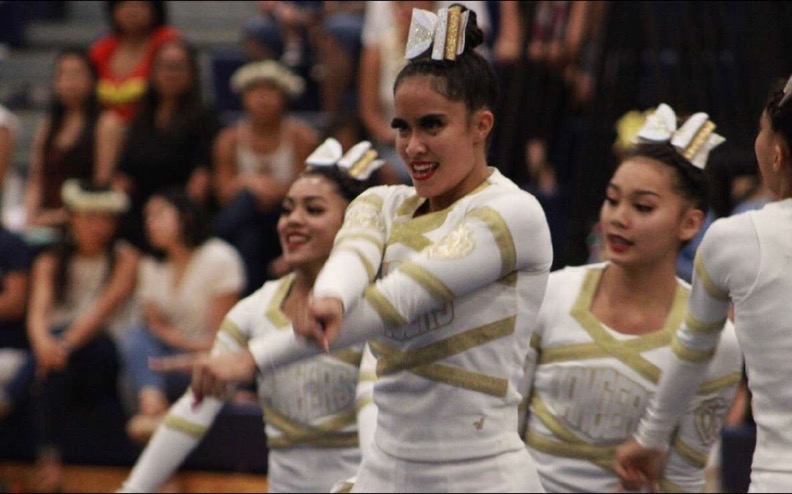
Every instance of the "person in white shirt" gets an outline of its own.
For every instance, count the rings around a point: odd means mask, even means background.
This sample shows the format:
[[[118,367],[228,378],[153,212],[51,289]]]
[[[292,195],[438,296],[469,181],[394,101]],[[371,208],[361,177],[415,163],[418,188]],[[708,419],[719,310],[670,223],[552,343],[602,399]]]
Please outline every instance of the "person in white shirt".
[[[654,485],[668,448],[669,438],[677,423],[682,403],[687,403],[704,377],[708,362],[712,360],[721,336],[722,323],[733,306],[736,332],[745,360],[754,417],[757,427],[757,441],[752,464],[750,492],[777,492],[789,490],[792,483],[792,390],[790,386],[792,343],[790,296],[792,291],[792,168],[792,76],[784,88],[773,88],[759,120],[760,129],[755,142],[755,152],[764,184],[779,200],[768,204],[762,209],[717,220],[705,234],[694,262],[693,288],[688,308],[689,318],[675,335],[672,360],[647,411],[634,436],[617,451],[615,467],[626,488],[639,488],[644,484]]]
[[[328,492],[334,484],[355,474],[366,446],[370,444],[376,419],[376,409],[372,400],[375,362],[371,353],[359,346],[306,360],[258,378],[258,394],[263,411],[269,452],[267,486],[269,492]],[[281,279],[267,282],[258,290],[235,305],[224,318],[214,342],[213,354],[232,355],[245,347],[250,340],[280,333],[291,333],[290,321],[306,303],[315,278],[329,254],[335,237],[342,223],[345,208],[366,185],[335,165],[313,166],[309,156],[308,167],[291,186],[283,200],[278,230],[285,261],[292,271]],[[209,429],[224,404],[223,399],[207,399],[194,407],[195,397],[188,391],[171,409],[124,484],[125,492],[151,492],[156,490],[180,465]],[[330,147],[340,150],[340,146],[330,140],[312,155],[320,155]]]
[[[182,366],[195,368],[193,391],[200,395],[221,393],[226,383],[259,370],[264,373],[320,351],[317,346],[340,348],[367,340],[378,359],[374,398],[379,412],[371,453],[363,458],[354,491],[406,491],[521,492],[542,490],[535,467],[518,434],[518,409],[523,369],[536,316],[544,293],[552,255],[547,223],[538,201],[486,163],[486,145],[494,123],[493,109],[497,84],[490,65],[472,49],[484,40],[473,12],[456,5],[437,13],[415,10],[406,52],[409,61],[395,81],[395,116],[391,124],[397,131],[396,146],[411,175],[413,186],[375,187],[351,203],[333,251],[315,284],[311,306],[294,328],[320,345],[308,345],[285,333],[251,341],[248,350],[230,359],[196,358]]]
[[[210,237],[205,216],[197,203],[183,190],[175,188],[156,193],[145,204],[145,225],[148,241],[157,251],[157,257],[148,256],[141,262],[138,275],[137,298],[143,314],[143,323],[131,328],[123,335],[122,352],[127,376],[138,402],[138,413],[128,422],[127,431],[133,440],[145,443],[169,407],[169,400],[179,396],[187,386],[188,379],[169,379],[148,369],[148,358],[186,351],[210,350],[215,333],[225,315],[239,299],[245,282],[242,260],[233,247],[220,239]]]
[[[697,235],[706,213],[707,193],[704,171],[690,160],[697,154],[696,145],[704,151],[696,162],[704,166],[709,149],[706,138],[694,139],[709,121],[703,113],[686,121],[699,126],[691,132],[685,124],[677,131],[674,111],[662,104],[638,135],[638,141],[621,161],[609,183],[600,213],[607,262],[579,267],[571,267],[551,273],[526,366],[526,443],[536,463],[543,485],[548,492],[616,492],[620,481],[611,467],[616,446],[633,434],[670,356],[671,336],[683,322],[690,287],[675,275],[675,259],[682,246]],[[674,445],[662,473],[660,488],[667,492],[700,492],[708,453],[719,436],[720,427],[732,401],[740,378],[742,360],[732,326],[729,322],[706,377],[694,398],[683,406],[683,417],[674,435]],[[654,132],[657,124],[668,130],[662,134]],[[709,133],[709,139],[719,140],[717,135]]]

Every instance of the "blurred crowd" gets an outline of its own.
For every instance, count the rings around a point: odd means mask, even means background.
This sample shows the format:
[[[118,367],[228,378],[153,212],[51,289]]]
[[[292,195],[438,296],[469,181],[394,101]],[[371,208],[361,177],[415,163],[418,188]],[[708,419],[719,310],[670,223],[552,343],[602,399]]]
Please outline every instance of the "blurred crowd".
[[[117,381],[124,383],[130,436],[143,442],[186,382],[171,383],[147,370],[147,357],[209,348],[221,318],[235,302],[269,280],[286,274],[274,228],[284,193],[303,168],[306,157],[326,137],[336,137],[345,149],[363,139],[370,140],[389,164],[376,177],[381,184],[407,183],[409,178],[394,149],[392,82],[404,62],[404,47],[413,7],[434,10],[446,1],[259,1],[258,14],[239,28],[242,63],[222,84],[240,100],[239,111],[228,112],[219,93],[213,101],[204,101],[198,55],[185,34],[168,24],[168,2],[106,1],[107,34],[88,46],[63,48],[52,65],[51,102],[32,140],[20,216],[0,229],[0,422],[23,400],[33,401],[42,486],[58,484],[62,425],[57,418],[72,399],[118,392]],[[556,267],[598,259],[596,219],[604,184],[619,156],[618,138],[640,127],[629,120],[660,102],[708,111],[730,143],[714,153],[711,220],[767,200],[758,180],[752,150],[752,115],[758,114],[769,79],[792,71],[792,51],[786,29],[792,19],[792,7],[785,3],[516,1],[461,1],[475,11],[488,39],[481,53],[491,61],[500,79],[500,104],[489,163],[539,198],[551,224]],[[0,106],[0,185],[10,168],[19,123],[12,112]],[[20,37],[0,19],[1,45],[18,46]],[[0,18],[11,24],[18,2],[0,2]],[[689,277],[695,242],[680,260],[679,275]]]

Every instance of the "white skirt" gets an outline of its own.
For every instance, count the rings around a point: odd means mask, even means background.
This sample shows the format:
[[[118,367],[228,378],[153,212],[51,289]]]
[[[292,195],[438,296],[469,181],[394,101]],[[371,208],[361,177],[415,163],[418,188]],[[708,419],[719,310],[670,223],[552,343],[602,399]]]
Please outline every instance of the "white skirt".
[[[544,492],[532,459],[525,448],[479,459],[448,462],[422,462],[400,459],[387,454],[374,443],[369,454],[365,455],[351,492],[511,492],[515,493],[534,492]]]

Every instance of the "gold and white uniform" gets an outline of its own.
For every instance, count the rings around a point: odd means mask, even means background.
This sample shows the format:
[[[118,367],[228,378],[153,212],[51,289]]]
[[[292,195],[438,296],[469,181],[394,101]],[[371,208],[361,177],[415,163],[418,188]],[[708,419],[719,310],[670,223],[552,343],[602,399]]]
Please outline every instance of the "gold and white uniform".
[[[379,411],[372,457],[382,459],[377,466],[364,459],[355,490],[441,490],[506,491],[542,489],[517,430],[520,389],[532,331],[545,288],[552,252],[546,219],[536,199],[494,170],[485,183],[444,210],[415,216],[426,201],[408,186],[378,187],[369,190],[350,204],[334,249],[314,287],[315,297],[330,296],[341,298],[346,309],[340,346],[377,337],[370,345],[378,359],[374,398]],[[263,371],[311,353],[310,347],[283,338],[252,343],[249,347]],[[387,469],[388,460],[407,466]],[[494,458],[491,468],[477,468]]]
[[[757,425],[757,442],[752,465],[751,492],[785,492],[792,487],[792,380],[792,247],[792,198],[768,204],[762,209],[718,220],[709,228],[702,241],[694,265],[694,277],[686,324],[678,330],[672,345],[673,353],[672,363],[664,374],[657,393],[638,429],[636,439],[646,447],[663,448],[667,443],[678,414],[677,404],[688,400],[702,376],[704,367],[712,359],[721,337],[720,324],[726,317],[730,304],[734,307],[736,333],[745,358],[754,418]]]
[[[359,385],[361,347],[355,347],[306,360],[258,377],[258,392],[263,411],[268,448],[268,492],[328,492],[335,482],[353,476],[357,471],[361,458],[358,436],[359,430],[375,426],[375,422],[357,424],[357,411],[363,408],[372,408],[371,385]],[[207,397],[195,410],[191,409],[193,395],[188,391],[171,409],[138,461],[124,487],[127,492],[152,492],[172,474],[207,432],[223,405],[222,401]],[[251,339],[281,332],[292,332],[290,321],[280,308],[294,280],[293,274],[279,280],[269,282],[253,294],[236,304],[227,315],[218,332],[213,353],[236,352],[245,347]],[[373,379],[368,371],[360,383]],[[372,432],[365,432],[360,437],[371,437]]]
[[[596,265],[567,268],[551,274],[526,368],[526,374],[530,388],[527,401],[528,415],[524,438],[535,461],[544,487],[549,492],[616,492],[620,484],[612,468],[615,448],[632,436],[668,362],[672,335],[683,322],[689,291],[688,284],[679,279],[676,296],[665,324],[662,330],[639,336],[622,334],[602,324],[589,309],[607,263]],[[708,369],[706,380],[689,403],[679,407],[683,411],[660,483],[661,490],[668,492],[699,492],[704,484],[704,471],[710,448],[718,438],[722,421],[732,402],[741,374],[742,359],[731,323],[725,323],[724,336]]]

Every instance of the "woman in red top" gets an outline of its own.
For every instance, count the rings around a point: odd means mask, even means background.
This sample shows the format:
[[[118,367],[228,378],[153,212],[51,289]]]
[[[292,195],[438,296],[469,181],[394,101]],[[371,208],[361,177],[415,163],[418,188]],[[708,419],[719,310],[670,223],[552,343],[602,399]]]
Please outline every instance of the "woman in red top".
[[[98,97],[103,106],[114,110],[128,123],[134,115],[137,103],[145,91],[155,52],[165,42],[182,36],[179,31],[166,25],[166,13],[164,1],[108,1],[106,4],[113,32],[96,41],[90,48],[90,56],[97,68],[99,79],[97,90]]]

